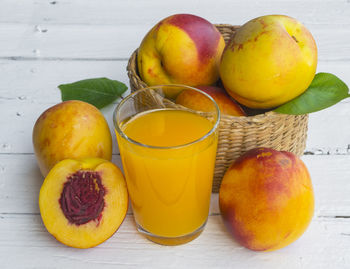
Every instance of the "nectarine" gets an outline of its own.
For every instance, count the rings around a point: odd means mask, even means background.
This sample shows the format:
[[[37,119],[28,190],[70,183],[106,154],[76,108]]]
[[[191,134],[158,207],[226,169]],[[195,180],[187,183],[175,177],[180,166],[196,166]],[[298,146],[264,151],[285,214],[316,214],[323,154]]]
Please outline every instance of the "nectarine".
[[[300,237],[304,232],[312,219],[314,208],[314,198],[312,185],[307,168],[299,158],[290,152],[281,152],[266,148],[258,148],[246,152],[231,165],[225,174],[220,187],[219,198],[220,211],[225,224],[228,230],[239,243],[249,249],[259,251],[267,251],[279,249],[288,245]]]
[[[285,103],[303,93],[309,86],[315,75],[317,63],[317,49],[316,44],[311,34],[306,27],[296,20],[290,17],[281,15],[269,15],[256,18],[248,22],[239,28],[223,52],[220,68],[220,76],[225,88],[230,95],[241,104],[251,108],[270,108],[278,106]]]
[[[191,86],[202,85],[209,85],[215,83],[219,77],[219,63],[225,44],[223,37],[213,24],[202,18],[194,15],[186,14],[177,14],[166,18],[161,21],[150,30],[144,38],[139,48],[137,56],[138,66],[138,70],[141,77],[149,86],[165,84],[183,84]]]
[[[33,131],[33,142],[35,153],[42,175],[46,176],[50,169],[58,162],[64,159],[71,158],[75,159],[79,158],[96,157],[111,160],[112,154],[112,140],[110,131],[107,123],[102,113],[94,106],[82,101],[73,100],[60,103],[43,112],[36,122]]]

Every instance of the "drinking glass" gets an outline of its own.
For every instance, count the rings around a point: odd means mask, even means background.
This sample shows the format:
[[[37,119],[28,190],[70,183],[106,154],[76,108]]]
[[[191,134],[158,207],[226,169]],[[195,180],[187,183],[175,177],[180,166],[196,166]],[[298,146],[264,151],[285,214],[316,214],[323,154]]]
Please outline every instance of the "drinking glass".
[[[179,85],[164,85],[145,88],[134,92],[120,102],[114,112],[114,125],[131,203],[136,224],[138,231],[151,240],[157,243],[167,245],[174,245],[186,243],[197,237],[203,230],[207,220],[209,210],[218,138],[218,125],[220,118],[220,112],[216,103],[209,95],[195,88]],[[181,94],[183,98],[179,103]]]

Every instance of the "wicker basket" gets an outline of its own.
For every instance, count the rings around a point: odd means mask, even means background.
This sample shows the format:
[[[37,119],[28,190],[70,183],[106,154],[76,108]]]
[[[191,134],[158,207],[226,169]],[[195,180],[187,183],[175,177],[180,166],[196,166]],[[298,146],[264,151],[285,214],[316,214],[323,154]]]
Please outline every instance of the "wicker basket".
[[[263,146],[273,148],[277,150],[281,150],[293,152],[299,156],[303,154],[305,148],[307,135],[308,115],[288,115],[271,112],[247,117],[238,117],[226,115],[222,115],[219,127],[219,139],[213,185],[213,192],[218,192],[222,178],[226,170],[232,162],[242,154],[250,149]],[[128,63],[127,70],[130,82],[130,86],[132,91],[147,87],[146,83],[142,81],[138,74],[137,67],[137,49],[131,56]],[[222,35],[227,43],[239,27],[225,24],[215,25]]]

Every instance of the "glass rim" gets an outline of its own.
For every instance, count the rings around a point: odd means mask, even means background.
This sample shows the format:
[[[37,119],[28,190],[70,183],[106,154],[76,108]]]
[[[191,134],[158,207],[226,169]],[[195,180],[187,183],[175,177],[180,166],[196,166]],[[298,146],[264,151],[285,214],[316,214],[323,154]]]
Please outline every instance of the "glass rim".
[[[199,89],[190,86],[178,84],[165,84],[161,85],[157,85],[145,87],[137,90],[131,93],[120,101],[114,110],[113,115],[113,121],[114,127],[120,136],[133,144],[143,147],[154,149],[178,149],[186,147],[199,142],[205,139],[215,132],[218,127],[221,117],[221,113],[219,108],[216,102],[210,95]],[[165,87],[180,87],[189,89],[194,90],[202,94],[208,98],[212,101],[217,112],[217,118],[215,123],[213,126],[206,134],[195,140],[184,144],[173,146],[155,146],[144,144],[133,139],[127,136],[121,129],[117,121],[117,115],[120,109],[125,102],[140,92],[150,89],[158,89]]]

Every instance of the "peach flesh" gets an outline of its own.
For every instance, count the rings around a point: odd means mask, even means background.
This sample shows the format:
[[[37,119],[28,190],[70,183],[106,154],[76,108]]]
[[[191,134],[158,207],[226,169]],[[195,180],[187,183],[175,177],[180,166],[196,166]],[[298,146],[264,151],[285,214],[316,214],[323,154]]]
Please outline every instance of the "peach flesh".
[[[40,213],[44,224],[48,232],[60,242],[68,246],[78,248],[88,248],[96,246],[107,240],[115,233],[122,223],[125,217],[128,207],[128,196],[127,189],[124,177],[120,169],[111,162],[98,158],[86,158],[78,160],[68,159],[59,162],[51,169],[44,181],[40,190],[39,201]],[[70,176],[76,174],[77,170],[90,173],[96,177],[95,171],[98,175],[105,191],[103,197],[103,208],[102,213],[97,211],[90,216],[91,220],[81,225],[75,224],[68,220],[61,207],[60,201],[64,187]],[[92,194],[88,190],[84,199],[89,201],[90,206],[98,199],[98,195],[94,197],[86,198]],[[80,187],[76,189],[76,194],[79,199],[79,192],[83,193],[87,188]],[[99,186],[97,181],[90,185],[93,189],[97,190]],[[72,198],[72,202],[77,203]]]
[[[69,222],[76,225],[84,224],[92,220],[96,220],[99,222],[102,216],[102,212],[105,204],[104,201],[104,196],[106,191],[101,182],[101,178],[98,172],[79,170],[67,178],[67,182],[64,185],[59,202],[63,213]]]

